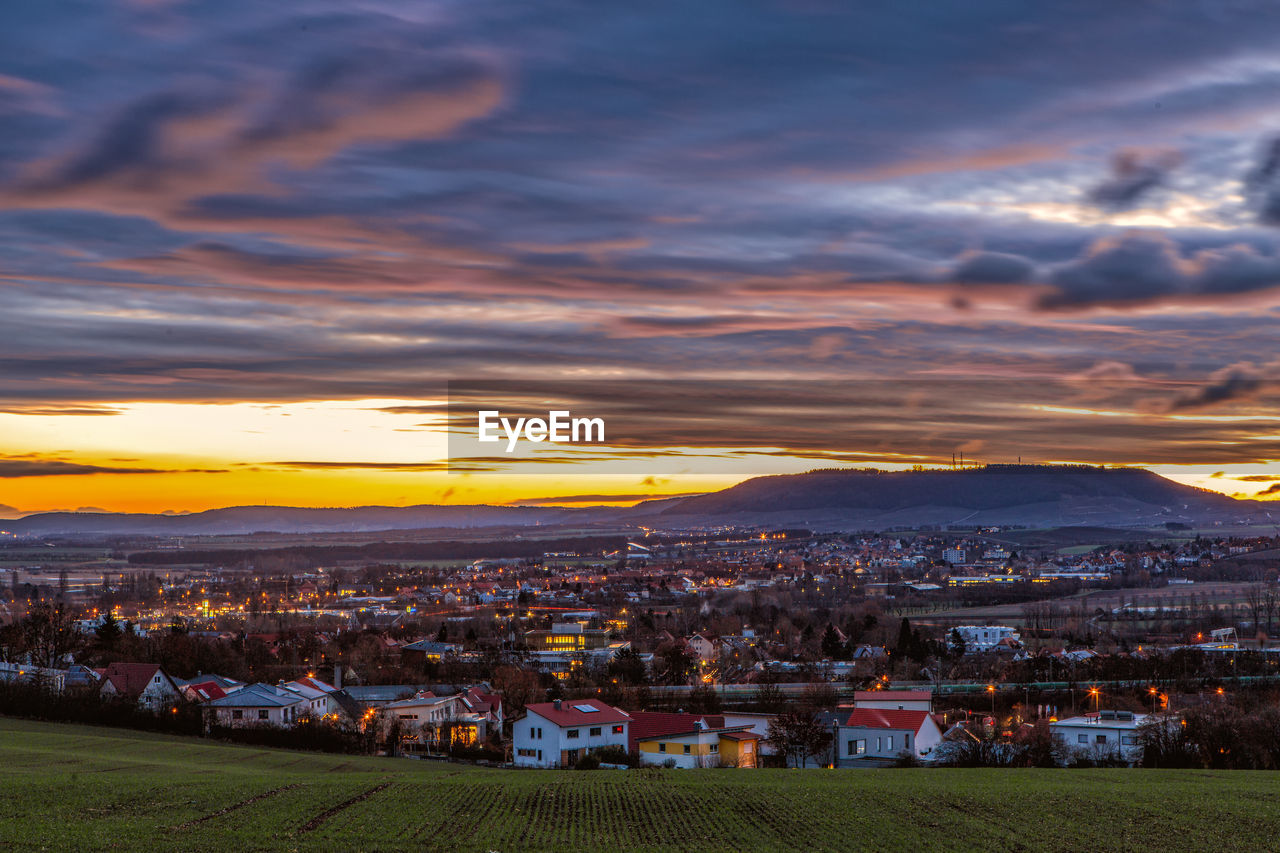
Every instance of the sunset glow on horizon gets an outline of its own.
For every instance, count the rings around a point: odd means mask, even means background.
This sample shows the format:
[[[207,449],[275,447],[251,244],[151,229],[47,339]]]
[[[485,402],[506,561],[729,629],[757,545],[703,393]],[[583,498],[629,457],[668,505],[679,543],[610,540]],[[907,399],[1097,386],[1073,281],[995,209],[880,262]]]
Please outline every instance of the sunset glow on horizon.
[[[46,3],[13,9],[0,42],[0,516],[68,508],[157,513],[249,504],[317,506],[623,501],[720,489],[754,475],[832,467],[946,467],[956,452],[975,462],[1070,462],[1136,466],[1237,497],[1280,495],[1280,344],[1280,149],[1274,9],[1236,16],[1197,7],[1170,15],[1100,3],[1061,8],[935,4],[928,16],[842,4],[650,6],[492,3],[230,3],[78,3],[74,19]],[[526,384],[526,403],[562,398],[612,424],[605,446],[535,460],[449,459],[443,389],[461,379]],[[511,402],[474,395],[474,410]]]

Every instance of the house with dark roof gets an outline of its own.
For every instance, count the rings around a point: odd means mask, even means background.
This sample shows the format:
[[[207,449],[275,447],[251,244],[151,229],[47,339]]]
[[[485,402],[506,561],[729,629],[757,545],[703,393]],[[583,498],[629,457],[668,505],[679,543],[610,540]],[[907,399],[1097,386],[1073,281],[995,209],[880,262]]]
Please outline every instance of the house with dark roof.
[[[209,700],[203,707],[206,727],[219,726],[235,728],[262,726],[290,727],[300,718],[307,716],[309,711],[309,701],[306,697],[280,686],[273,686],[262,682],[248,685],[220,698]]]
[[[834,767],[866,767],[883,766],[892,762],[901,754],[907,753],[924,760],[930,759],[935,748],[942,740],[942,732],[932,714],[924,710],[907,710],[868,708],[855,708],[844,722],[835,724],[833,733]]]
[[[182,701],[182,694],[176,682],[157,664],[117,662],[96,670],[102,678],[99,696],[133,701],[143,708],[153,711],[158,711],[175,706]]]
[[[526,715],[515,722],[513,728],[514,764],[525,767],[572,767],[586,754],[612,745],[627,751],[629,744],[629,728],[632,718],[628,713],[595,699],[580,700],[559,700],[526,706]]]

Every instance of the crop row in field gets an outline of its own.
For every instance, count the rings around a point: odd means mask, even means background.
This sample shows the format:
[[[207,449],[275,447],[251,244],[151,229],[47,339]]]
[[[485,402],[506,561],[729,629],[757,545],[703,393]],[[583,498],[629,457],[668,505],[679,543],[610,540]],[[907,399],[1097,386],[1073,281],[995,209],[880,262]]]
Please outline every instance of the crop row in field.
[[[1203,850],[1231,837],[1260,849],[1280,830],[1280,801],[1273,795],[1277,777],[1266,773],[1108,770],[664,771],[505,771],[421,762],[263,750],[196,740],[76,726],[0,720],[0,847],[26,848],[243,850],[404,850],[514,851],[799,850],[1036,850],[1059,851],[1134,849]]]

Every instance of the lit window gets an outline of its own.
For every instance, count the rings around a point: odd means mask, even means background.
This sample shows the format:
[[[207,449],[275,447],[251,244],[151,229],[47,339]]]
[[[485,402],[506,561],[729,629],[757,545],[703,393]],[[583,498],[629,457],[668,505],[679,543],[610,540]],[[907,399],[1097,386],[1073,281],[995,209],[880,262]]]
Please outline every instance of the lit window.
[[[614,725],[613,728],[613,734],[622,734],[624,730],[624,725]]]

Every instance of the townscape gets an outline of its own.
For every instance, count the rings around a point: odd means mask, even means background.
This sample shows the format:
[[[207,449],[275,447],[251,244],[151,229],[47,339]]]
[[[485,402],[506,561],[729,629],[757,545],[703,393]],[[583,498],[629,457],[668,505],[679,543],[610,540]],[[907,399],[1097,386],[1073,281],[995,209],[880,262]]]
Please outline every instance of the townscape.
[[[261,743],[521,767],[871,767],[954,764],[1273,766],[1280,758],[1267,743],[1210,756],[1203,737],[1243,736],[1276,707],[1269,698],[1280,685],[1280,647],[1269,640],[1280,619],[1276,537],[1184,531],[1175,525],[1163,532],[1110,531],[1119,542],[1064,545],[1108,531],[960,527],[840,535],[800,529],[637,530],[625,535],[554,538],[554,550],[504,558],[502,536],[475,536],[466,546],[469,558],[348,559],[327,565],[296,543],[267,550],[225,551],[200,541],[145,537],[94,543],[47,536],[6,542],[0,646],[0,709],[14,715],[151,727]],[[429,555],[458,547],[424,540],[408,548]]]

